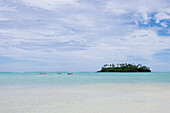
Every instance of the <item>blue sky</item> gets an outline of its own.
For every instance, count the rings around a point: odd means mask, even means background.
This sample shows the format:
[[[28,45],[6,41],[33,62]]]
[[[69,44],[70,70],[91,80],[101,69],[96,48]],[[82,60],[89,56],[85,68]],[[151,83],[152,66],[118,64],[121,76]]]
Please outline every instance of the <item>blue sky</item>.
[[[52,71],[96,71],[100,69],[103,64],[110,63],[133,63],[146,65],[151,67],[152,71],[170,71],[170,1],[168,0],[122,0],[11,0],[0,0],[0,72],[9,71]]]

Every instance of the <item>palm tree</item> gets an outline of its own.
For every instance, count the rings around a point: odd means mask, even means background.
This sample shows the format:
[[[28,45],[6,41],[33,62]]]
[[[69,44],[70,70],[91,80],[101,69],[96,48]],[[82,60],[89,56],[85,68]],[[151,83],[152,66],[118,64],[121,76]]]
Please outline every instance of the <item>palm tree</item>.
[[[139,64],[137,66],[138,68],[142,66],[143,65]]]
[[[116,67],[114,66],[116,65],[112,64],[112,68]]]

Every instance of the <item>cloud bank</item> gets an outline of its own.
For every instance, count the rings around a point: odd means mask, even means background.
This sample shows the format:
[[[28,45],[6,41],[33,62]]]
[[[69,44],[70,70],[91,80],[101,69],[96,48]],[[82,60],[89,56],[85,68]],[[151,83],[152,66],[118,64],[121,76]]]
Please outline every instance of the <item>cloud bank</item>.
[[[100,69],[101,65],[108,63],[140,63],[151,66],[153,71],[170,71],[167,67],[170,66],[170,33],[169,29],[170,17],[170,5],[168,0],[156,0],[152,1],[144,0],[132,0],[128,1],[124,0],[108,0],[104,1],[100,0],[44,0],[12,0],[14,1],[6,0],[7,1],[0,0],[0,54],[1,67],[0,71],[96,71]]]

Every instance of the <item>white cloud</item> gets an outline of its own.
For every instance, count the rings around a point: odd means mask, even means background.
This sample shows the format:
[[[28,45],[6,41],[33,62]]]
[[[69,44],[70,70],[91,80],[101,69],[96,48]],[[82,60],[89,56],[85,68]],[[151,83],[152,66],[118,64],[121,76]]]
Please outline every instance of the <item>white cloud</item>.
[[[129,13],[129,12],[125,5],[118,3],[120,2],[114,1],[109,1],[108,3],[107,1],[106,7],[106,11],[111,11],[113,14],[118,15]]]
[[[55,10],[57,8],[62,8],[67,5],[76,5],[77,4],[77,0],[35,0],[37,1],[33,0],[22,0],[25,4],[31,6],[44,9],[47,10]]]
[[[6,17],[5,17],[3,13],[4,11],[7,12],[16,11],[15,7],[9,6],[5,4],[1,1],[0,2],[0,21],[8,21],[10,19]]]
[[[8,21],[10,19],[6,18],[0,17],[0,21]]]
[[[169,19],[170,19],[170,8],[163,8],[165,9],[160,9],[159,11],[155,16],[156,23],[160,23],[160,20]],[[165,25],[165,24],[164,23],[164,25]]]
[[[15,11],[16,10],[15,7],[12,7],[5,4],[1,1],[0,2],[0,11]]]
[[[131,24],[132,22],[136,21],[136,23],[141,22],[144,24],[148,23],[150,19],[153,19],[152,13],[156,14],[154,18],[156,20],[168,19],[167,16],[161,16],[160,13],[168,14],[168,5],[166,1],[157,0],[153,1],[143,0],[132,0],[128,1],[122,0],[117,0],[103,1],[101,4],[94,3],[90,2],[73,0],[22,0],[23,2],[19,4],[16,12],[10,12],[9,14],[4,11],[3,10],[2,20],[8,19],[9,22],[5,22],[0,23],[0,56],[4,56],[19,60],[25,60],[39,62],[49,65],[57,65],[56,67],[60,69],[67,69],[79,71],[79,69],[85,69],[78,66],[76,67],[72,65],[83,65],[83,67],[90,67],[88,71],[93,71],[99,66],[104,63],[134,62],[135,58],[144,59],[150,63],[154,59],[153,55],[165,49],[170,49],[169,45],[170,39],[166,37],[160,36],[156,33],[159,28],[149,28],[151,27],[144,28]],[[161,22],[161,26],[167,27],[166,22]],[[34,6],[32,7],[26,7],[22,4],[24,3],[29,6]],[[71,8],[79,3],[79,7]],[[104,8],[103,6],[103,2],[106,3]],[[81,8],[81,6],[90,6],[86,7]],[[37,11],[34,7],[39,8]]]
[[[134,31],[128,34],[125,35],[127,36],[123,36],[122,39],[118,39],[117,41],[113,39],[110,44],[106,43],[103,42],[105,41],[100,42],[96,47],[96,48],[99,53],[103,52],[103,58],[110,59],[115,59],[120,58],[123,56],[128,58],[130,56],[137,57],[145,59],[151,59],[154,54],[161,51],[162,50],[170,48],[169,41],[170,43],[170,39],[169,39],[165,37],[158,36],[156,32],[151,30],[139,29],[138,30],[134,30]],[[96,54],[94,51],[90,54]]]
[[[133,21],[137,22],[135,23],[142,22],[143,24],[147,24],[148,22],[148,21],[152,18],[148,15],[156,12],[159,10],[163,12],[168,11],[170,10],[167,8],[166,7],[170,7],[169,6],[169,4],[168,0],[156,0],[152,1],[144,0],[118,0],[120,1],[116,0],[111,0],[109,1],[108,1],[105,7],[106,11],[112,12],[113,14],[120,15],[126,15],[128,14],[133,16]],[[157,22],[161,19],[169,19],[169,16],[164,13],[160,13],[155,16],[156,19],[157,17]],[[162,9],[162,7],[164,7],[166,8],[164,9]]]
[[[166,28],[168,26],[166,22],[159,22],[162,20],[170,20],[170,8],[161,8],[161,10],[160,8],[156,14],[155,14],[154,18],[156,23],[160,23],[160,25]]]
[[[167,27],[169,26],[165,23],[163,21],[162,23],[161,21],[160,25],[166,28]]]
[[[155,16],[157,24],[158,23],[161,21],[159,20],[170,19],[170,15],[169,15],[165,13],[157,13]]]

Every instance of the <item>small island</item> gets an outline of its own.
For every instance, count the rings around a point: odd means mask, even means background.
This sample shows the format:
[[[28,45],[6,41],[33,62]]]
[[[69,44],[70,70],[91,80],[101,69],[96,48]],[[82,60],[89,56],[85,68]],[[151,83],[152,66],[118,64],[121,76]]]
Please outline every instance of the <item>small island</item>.
[[[117,65],[113,64],[106,64],[102,67],[100,71],[97,72],[151,72],[150,67],[144,66],[143,66],[140,64],[134,65],[136,64],[129,64],[125,63],[123,64],[115,64]]]

